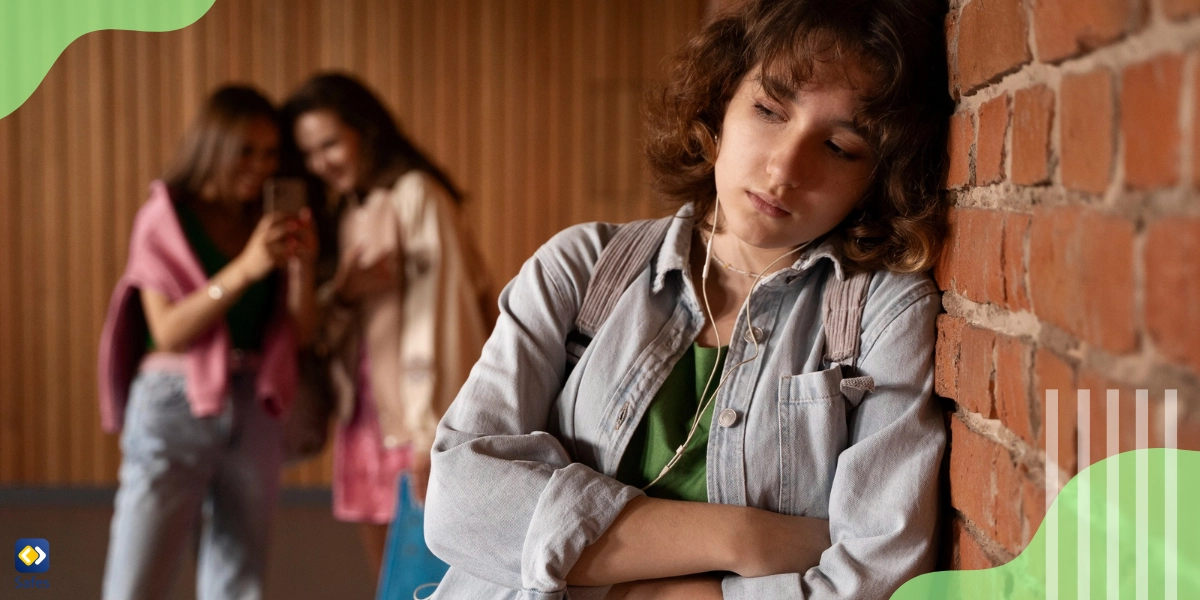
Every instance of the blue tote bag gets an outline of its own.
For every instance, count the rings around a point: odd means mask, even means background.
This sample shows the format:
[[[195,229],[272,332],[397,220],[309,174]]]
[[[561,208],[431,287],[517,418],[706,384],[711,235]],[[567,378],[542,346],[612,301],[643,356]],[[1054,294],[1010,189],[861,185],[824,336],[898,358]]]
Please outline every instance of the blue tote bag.
[[[423,530],[423,510],[412,497],[409,480],[410,475],[406,471],[400,479],[397,506],[394,519],[389,528],[382,565],[376,600],[412,600],[416,598],[426,598],[431,595],[449,567],[430,551],[425,542]]]

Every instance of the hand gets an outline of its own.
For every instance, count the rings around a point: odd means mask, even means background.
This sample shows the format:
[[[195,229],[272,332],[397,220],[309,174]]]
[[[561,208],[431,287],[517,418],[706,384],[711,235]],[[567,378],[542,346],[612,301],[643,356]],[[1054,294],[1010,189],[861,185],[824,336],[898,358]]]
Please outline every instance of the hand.
[[[286,225],[288,232],[288,236],[286,240],[286,246],[289,258],[296,258],[306,264],[312,264],[317,258],[319,251],[319,246],[311,211],[308,207],[304,207],[297,216],[288,220]]]
[[[630,582],[612,586],[604,600],[721,600],[723,596],[720,577],[708,575],[691,576]]]
[[[767,511],[756,510],[745,513],[749,521],[734,541],[733,546],[735,561],[732,571],[744,577],[756,577],[787,573],[803,573],[820,563],[821,553],[830,547],[829,524],[827,520],[809,517],[789,516]]]
[[[288,256],[285,240],[288,234],[287,217],[277,212],[264,215],[259,221],[242,251],[235,260],[243,275],[251,282],[260,280],[275,268],[284,264]]]
[[[361,266],[359,259],[362,252],[361,248],[356,247],[348,251],[342,260],[334,279],[338,300],[347,304],[353,304],[368,295],[397,288],[397,261],[395,252],[383,255],[367,266]]]
[[[415,500],[420,506],[424,506],[430,476],[431,466],[431,455],[430,451],[413,451],[412,458],[412,463],[410,471],[410,481],[411,491]]]

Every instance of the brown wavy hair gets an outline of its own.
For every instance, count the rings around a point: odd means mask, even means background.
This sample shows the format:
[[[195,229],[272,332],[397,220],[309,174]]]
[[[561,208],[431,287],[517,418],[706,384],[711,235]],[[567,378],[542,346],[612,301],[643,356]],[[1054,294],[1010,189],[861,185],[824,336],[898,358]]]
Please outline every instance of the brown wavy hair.
[[[915,273],[931,267],[939,255],[946,229],[946,211],[940,190],[946,160],[946,137],[953,104],[947,93],[947,69],[943,18],[948,8],[944,0],[750,0],[716,18],[680,50],[674,61],[667,84],[649,97],[646,153],[655,190],[672,204],[696,203],[697,214],[707,217],[714,210],[716,142],[728,103],[745,75],[760,66],[764,92],[781,102],[812,78],[816,62],[855,60],[870,77],[871,85],[863,91],[855,119],[878,160],[865,195],[848,217],[832,232],[851,268]]]
[[[283,146],[291,153],[295,152],[293,133],[295,123],[303,113],[320,110],[330,110],[345,124],[356,131],[361,137],[363,157],[367,164],[367,187],[391,187],[400,176],[414,169],[427,173],[440,183],[457,203],[462,201],[462,194],[450,177],[409,138],[377,96],[365,84],[345,73],[329,72],[313,75],[287,100],[281,112],[285,126],[282,133]],[[287,156],[288,162],[292,163],[296,157]]]
[[[228,85],[217,89],[208,97],[183,137],[173,160],[162,176],[173,198],[211,199],[231,196],[232,178],[243,149],[246,128],[253,120],[260,119],[269,122],[278,129],[279,125],[278,113],[270,101],[254,88],[240,85]]]

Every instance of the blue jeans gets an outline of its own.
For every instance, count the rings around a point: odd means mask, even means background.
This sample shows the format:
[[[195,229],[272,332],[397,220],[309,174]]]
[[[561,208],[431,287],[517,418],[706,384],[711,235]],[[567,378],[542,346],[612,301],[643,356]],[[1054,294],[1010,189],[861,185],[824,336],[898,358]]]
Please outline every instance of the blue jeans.
[[[196,600],[237,599],[262,599],[269,526],[277,497],[282,459],[281,422],[265,412],[255,398],[253,374],[235,374],[230,381],[230,396],[221,415],[196,419],[189,410],[183,374],[151,371],[139,374],[132,386],[121,442],[122,457],[102,595],[107,600],[157,599],[167,597],[188,541],[198,534]]]

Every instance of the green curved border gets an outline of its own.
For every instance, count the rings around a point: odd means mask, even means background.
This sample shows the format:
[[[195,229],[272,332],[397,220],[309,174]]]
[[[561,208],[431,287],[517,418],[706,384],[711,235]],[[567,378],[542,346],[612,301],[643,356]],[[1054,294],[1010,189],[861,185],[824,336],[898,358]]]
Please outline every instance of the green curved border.
[[[1194,505],[1200,494],[1200,452],[1162,449],[1148,449],[1123,453],[1092,465],[1069,482],[1055,500],[1033,539],[1019,556],[1006,565],[986,570],[930,573],[909,581],[892,596],[892,600],[961,600],[1119,598],[1138,599],[1137,552],[1139,536],[1145,543],[1146,598],[1169,598],[1166,575],[1174,568],[1177,600],[1200,598],[1200,513]],[[1057,532],[1058,553],[1053,557],[1057,594],[1047,592],[1047,538],[1052,529]],[[1140,532],[1137,527],[1139,474],[1145,485],[1147,526]],[[1090,543],[1082,554],[1078,548],[1080,514],[1084,514]],[[1166,528],[1169,494],[1175,494],[1176,526],[1172,532]],[[1117,569],[1110,574],[1108,538],[1110,531],[1118,537],[1114,547]],[[1117,493],[1110,496],[1107,491],[1111,465],[1120,472]],[[1085,507],[1080,505],[1084,484],[1090,489]]]
[[[109,29],[157,32],[179,29],[194,23],[212,7],[216,0],[0,0],[0,118],[8,116],[29,98],[66,47],[76,39],[90,32]]]

